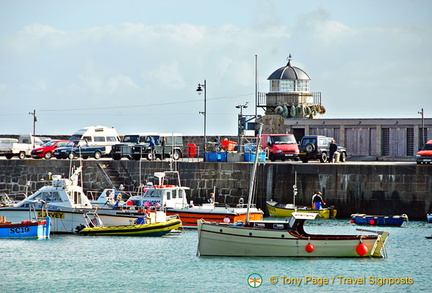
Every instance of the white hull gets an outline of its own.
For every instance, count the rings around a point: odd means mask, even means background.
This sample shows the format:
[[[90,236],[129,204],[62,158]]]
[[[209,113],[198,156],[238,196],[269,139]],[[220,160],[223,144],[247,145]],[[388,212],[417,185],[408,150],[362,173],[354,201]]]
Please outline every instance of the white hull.
[[[250,227],[227,225],[198,221],[198,228],[199,239],[198,248],[198,254],[201,256],[258,256],[281,257],[365,257],[369,256],[380,257],[384,257],[381,251],[386,237],[383,238],[381,247],[374,249],[374,245],[381,236],[373,235],[368,239],[363,237],[362,242],[367,248],[367,253],[361,256],[355,251],[360,242],[360,237],[349,239],[343,239],[343,236],[337,237],[330,235],[311,236],[309,241],[308,237],[298,237],[294,236],[287,230],[273,230]],[[312,252],[307,252],[306,247],[310,243],[314,248]]]
[[[75,233],[78,226],[86,224],[83,213],[90,210],[80,209],[77,210],[48,211],[49,215],[51,218],[51,233]],[[110,211],[106,210],[98,213],[104,225],[109,226],[128,225],[132,224],[137,220],[137,216],[122,214],[122,213],[114,210]],[[3,215],[7,217],[8,221],[15,222],[27,221],[33,212],[28,210],[13,208],[0,208],[0,215]],[[44,216],[40,210],[36,211],[39,216]]]

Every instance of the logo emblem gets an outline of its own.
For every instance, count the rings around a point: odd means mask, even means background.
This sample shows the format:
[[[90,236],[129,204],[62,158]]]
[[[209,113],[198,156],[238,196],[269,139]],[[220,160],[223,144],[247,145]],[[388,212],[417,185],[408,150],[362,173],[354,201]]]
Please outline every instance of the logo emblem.
[[[248,281],[248,285],[253,288],[257,288],[261,286],[262,284],[262,279],[261,275],[255,273],[250,275],[249,274]]]

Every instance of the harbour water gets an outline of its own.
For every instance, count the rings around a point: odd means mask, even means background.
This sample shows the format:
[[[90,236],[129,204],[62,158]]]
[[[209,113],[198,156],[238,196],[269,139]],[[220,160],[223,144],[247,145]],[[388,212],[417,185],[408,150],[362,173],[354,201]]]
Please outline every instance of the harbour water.
[[[306,231],[314,233],[357,234],[356,228],[391,231],[387,246],[388,259],[316,258],[196,257],[197,239],[197,230],[188,230],[168,237],[90,237],[74,235],[52,235],[51,239],[43,240],[12,240],[4,239],[0,241],[0,292],[166,292],[309,292],[313,291],[326,292],[361,292],[365,291],[384,292],[430,292],[432,286],[431,273],[431,256],[432,240],[424,237],[432,235],[432,224],[426,222],[416,221],[405,223],[403,227],[369,227],[355,226],[346,220],[317,220],[307,224]]]

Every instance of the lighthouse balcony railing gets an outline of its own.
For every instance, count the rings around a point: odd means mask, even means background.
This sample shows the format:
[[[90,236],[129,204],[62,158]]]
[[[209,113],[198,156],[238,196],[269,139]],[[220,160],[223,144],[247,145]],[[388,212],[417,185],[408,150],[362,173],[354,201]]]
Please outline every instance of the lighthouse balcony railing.
[[[267,94],[269,94],[270,93],[264,92],[259,92],[257,96],[257,106],[260,107],[277,106],[275,105],[268,105],[267,100]],[[321,92],[312,92],[312,103],[314,104],[318,104],[318,105],[322,103],[322,99]],[[275,95],[279,94],[282,96],[290,93],[286,92],[288,93],[280,92],[271,92],[270,94],[275,94]]]

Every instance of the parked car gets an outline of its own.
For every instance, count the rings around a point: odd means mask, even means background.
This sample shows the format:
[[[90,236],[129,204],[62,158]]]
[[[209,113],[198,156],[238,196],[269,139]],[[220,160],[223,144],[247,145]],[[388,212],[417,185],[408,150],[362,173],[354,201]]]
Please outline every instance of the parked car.
[[[144,142],[137,144],[132,147],[132,156],[134,160],[139,160],[143,157],[149,160],[154,160],[158,158],[162,160],[171,156],[175,161],[183,157],[182,148],[183,150],[183,138],[181,134],[177,133],[159,133],[159,134],[151,136],[146,137]]]
[[[417,154],[416,157],[416,163],[419,164],[431,164],[432,162],[432,140],[429,140]]]
[[[110,155],[112,146],[119,143],[120,139],[116,130],[114,127],[98,126],[89,126],[78,130],[71,136],[69,140],[74,142],[77,146],[101,146],[105,147],[106,153]]]
[[[124,136],[121,143],[113,145],[112,148],[111,154],[113,159],[115,160],[119,160],[123,157],[126,157],[131,160],[133,159],[132,153],[132,149],[135,145],[140,144],[144,144],[150,138],[148,137],[157,136],[157,134],[155,133],[131,133],[133,134],[128,134]]]
[[[56,148],[63,147],[65,147],[71,141],[65,140],[53,140],[45,143],[45,144],[38,148],[33,149],[31,152],[31,156],[36,159],[40,158],[51,159],[53,152]]]
[[[261,138],[261,148],[267,152],[268,156],[271,161],[280,160],[284,161],[288,159],[294,160],[298,160],[299,152],[299,148],[295,138],[293,134],[262,134]]]
[[[84,159],[91,157],[98,159],[106,155],[106,150],[104,146],[86,146],[88,145],[80,146],[76,146],[73,142],[69,142],[65,147],[58,148],[53,151],[53,155],[58,159],[65,159],[67,158],[72,159],[77,157],[81,157]]]
[[[10,159],[14,156],[18,156],[20,159],[24,159],[27,157],[31,156],[31,152],[33,148],[42,146],[43,144],[42,140],[38,137],[34,137],[33,135],[20,135],[17,142],[15,139],[7,138],[0,141],[0,156],[4,156],[8,159]]]
[[[329,153],[329,148],[332,140],[334,140],[333,138],[319,135],[309,135],[303,137],[300,143],[300,152],[299,156],[302,162],[306,163],[310,160],[319,160],[322,162],[328,162]],[[345,162],[347,155],[347,151],[345,147],[338,145],[337,150],[340,154],[339,159],[340,162]]]

